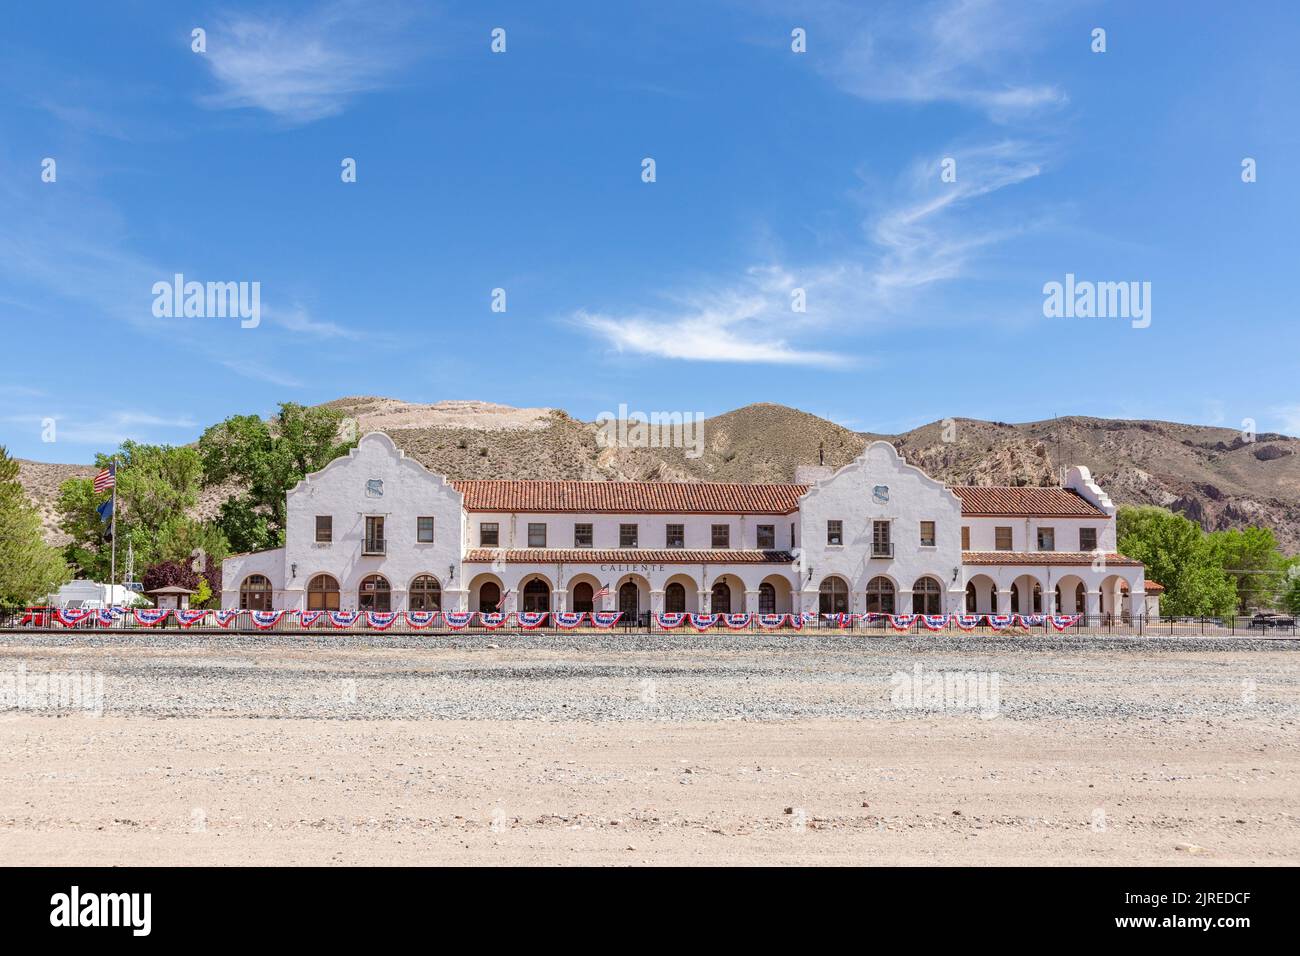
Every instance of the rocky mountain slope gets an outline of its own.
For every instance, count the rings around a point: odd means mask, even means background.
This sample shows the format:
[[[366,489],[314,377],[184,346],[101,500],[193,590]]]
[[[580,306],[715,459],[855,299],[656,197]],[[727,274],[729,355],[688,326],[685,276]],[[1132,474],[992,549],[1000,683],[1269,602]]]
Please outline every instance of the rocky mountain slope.
[[[793,481],[798,467],[823,463],[833,468],[847,464],[871,439],[891,440],[909,461],[951,484],[1054,484],[1061,465],[1086,464],[1119,504],[1158,504],[1187,515],[1211,530],[1257,524],[1272,527],[1289,553],[1300,549],[1300,439],[1264,433],[1247,443],[1236,430],[1162,422],[1069,417],[1017,425],[966,419],[932,423],[898,435],[871,435],[853,431],[802,411],[775,404],[755,404],[705,420],[698,457],[679,447],[621,448],[600,446],[596,423],[578,421],[559,409],[519,409],[482,402],[462,401],[417,405],[379,397],[348,397],[327,404],[356,421],[358,432],[385,429],[400,447],[432,469],[454,478],[537,478],[745,481]],[[89,473],[88,467],[23,463],[22,481],[47,518],[47,529],[53,536],[52,504],[61,476]]]

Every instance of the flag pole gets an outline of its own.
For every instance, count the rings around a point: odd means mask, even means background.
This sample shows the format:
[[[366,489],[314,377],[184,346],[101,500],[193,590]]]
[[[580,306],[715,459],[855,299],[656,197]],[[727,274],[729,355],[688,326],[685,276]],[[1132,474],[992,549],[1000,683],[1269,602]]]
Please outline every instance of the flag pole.
[[[116,583],[116,529],[117,507],[116,456],[114,456],[111,463],[113,474],[112,498],[110,530],[111,563],[109,601],[111,605],[115,598],[115,593],[112,589]]]

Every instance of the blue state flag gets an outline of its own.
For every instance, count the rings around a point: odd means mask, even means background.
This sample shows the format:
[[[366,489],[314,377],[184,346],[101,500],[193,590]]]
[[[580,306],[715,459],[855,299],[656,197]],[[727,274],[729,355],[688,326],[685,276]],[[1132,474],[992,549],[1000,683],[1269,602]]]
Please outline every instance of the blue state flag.
[[[99,505],[96,510],[102,522],[107,523],[111,520],[113,509],[113,502],[111,498]]]

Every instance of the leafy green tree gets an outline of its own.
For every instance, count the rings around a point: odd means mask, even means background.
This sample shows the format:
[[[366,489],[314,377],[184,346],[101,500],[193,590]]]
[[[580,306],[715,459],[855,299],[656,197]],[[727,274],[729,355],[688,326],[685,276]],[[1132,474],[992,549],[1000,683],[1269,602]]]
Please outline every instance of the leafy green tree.
[[[1294,615],[1300,615],[1300,558],[1293,558],[1288,561],[1288,565],[1282,581],[1279,603],[1284,610]]]
[[[44,542],[40,517],[18,480],[19,465],[0,445],[0,604],[25,604],[40,600],[71,579],[70,570],[57,549]]]
[[[218,523],[232,547],[239,551],[259,550],[284,544],[286,493],[310,472],[317,471],[355,446],[355,436],[341,434],[344,417],[337,411],[319,407],[310,408],[294,403],[281,403],[279,414],[269,423],[256,416],[234,416],[206,430],[199,442],[206,484],[237,483],[243,491],[226,502]]]
[[[117,548],[119,571],[130,544],[140,568],[160,559],[160,549],[178,536],[180,526],[186,522],[198,524],[185,516],[197,503],[202,475],[202,460],[198,451],[191,447],[155,446],[126,441],[116,456],[96,455],[96,468],[104,468],[117,458]],[[57,507],[60,514],[60,528],[72,539],[64,554],[88,577],[102,581],[108,580],[111,562],[110,524],[102,520],[96,509],[112,497],[112,492],[94,493],[92,477],[70,479],[61,485]],[[224,554],[228,546],[216,548]]]
[[[1220,565],[1235,583],[1237,594],[1237,614],[1250,613],[1257,609],[1274,607],[1286,567],[1286,561],[1271,530],[1257,527],[1218,531],[1209,535],[1210,544]]]
[[[1158,507],[1121,507],[1117,517],[1118,548],[1120,552],[1145,563],[1147,577],[1160,582],[1166,589],[1161,601],[1161,613],[1170,615],[1219,616],[1232,614],[1236,610],[1237,598],[1235,585],[1224,572],[1218,554],[1201,528],[1183,516]]]

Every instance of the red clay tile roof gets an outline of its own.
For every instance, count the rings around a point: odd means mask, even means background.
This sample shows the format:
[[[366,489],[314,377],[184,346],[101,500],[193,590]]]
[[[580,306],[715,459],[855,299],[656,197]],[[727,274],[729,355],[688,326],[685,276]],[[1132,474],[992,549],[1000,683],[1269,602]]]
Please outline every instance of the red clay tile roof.
[[[1019,516],[1104,517],[1105,513],[1072,490],[1058,487],[952,486],[951,490],[961,499],[963,516]]]
[[[1092,552],[1021,552],[1003,551],[981,552],[967,551],[962,554],[963,564],[972,565],[1082,566],[1090,566],[1097,556]],[[1124,567],[1141,566],[1141,562],[1116,553],[1105,554],[1106,565]]]
[[[811,487],[807,484],[686,482],[501,480],[457,480],[451,484],[464,495],[465,508],[471,512],[702,514],[791,514],[798,510],[798,499]],[[951,486],[962,502],[963,516],[1105,517],[1104,513],[1074,491],[1055,487]]]
[[[644,564],[648,563],[659,564],[791,564],[795,559],[791,553],[784,551],[752,550],[621,549],[609,550],[575,549],[501,549],[471,549],[463,560],[474,563],[490,563],[500,554],[507,563]]]
[[[654,513],[673,514],[699,513],[712,514],[790,514],[798,509],[798,498],[807,490],[808,485],[693,482],[570,481],[526,480],[458,480],[451,484],[464,495],[464,506],[468,511],[490,512]]]
[[[1156,593],[1165,591],[1164,586],[1157,582],[1147,578],[1144,583],[1144,588],[1147,593]]]

